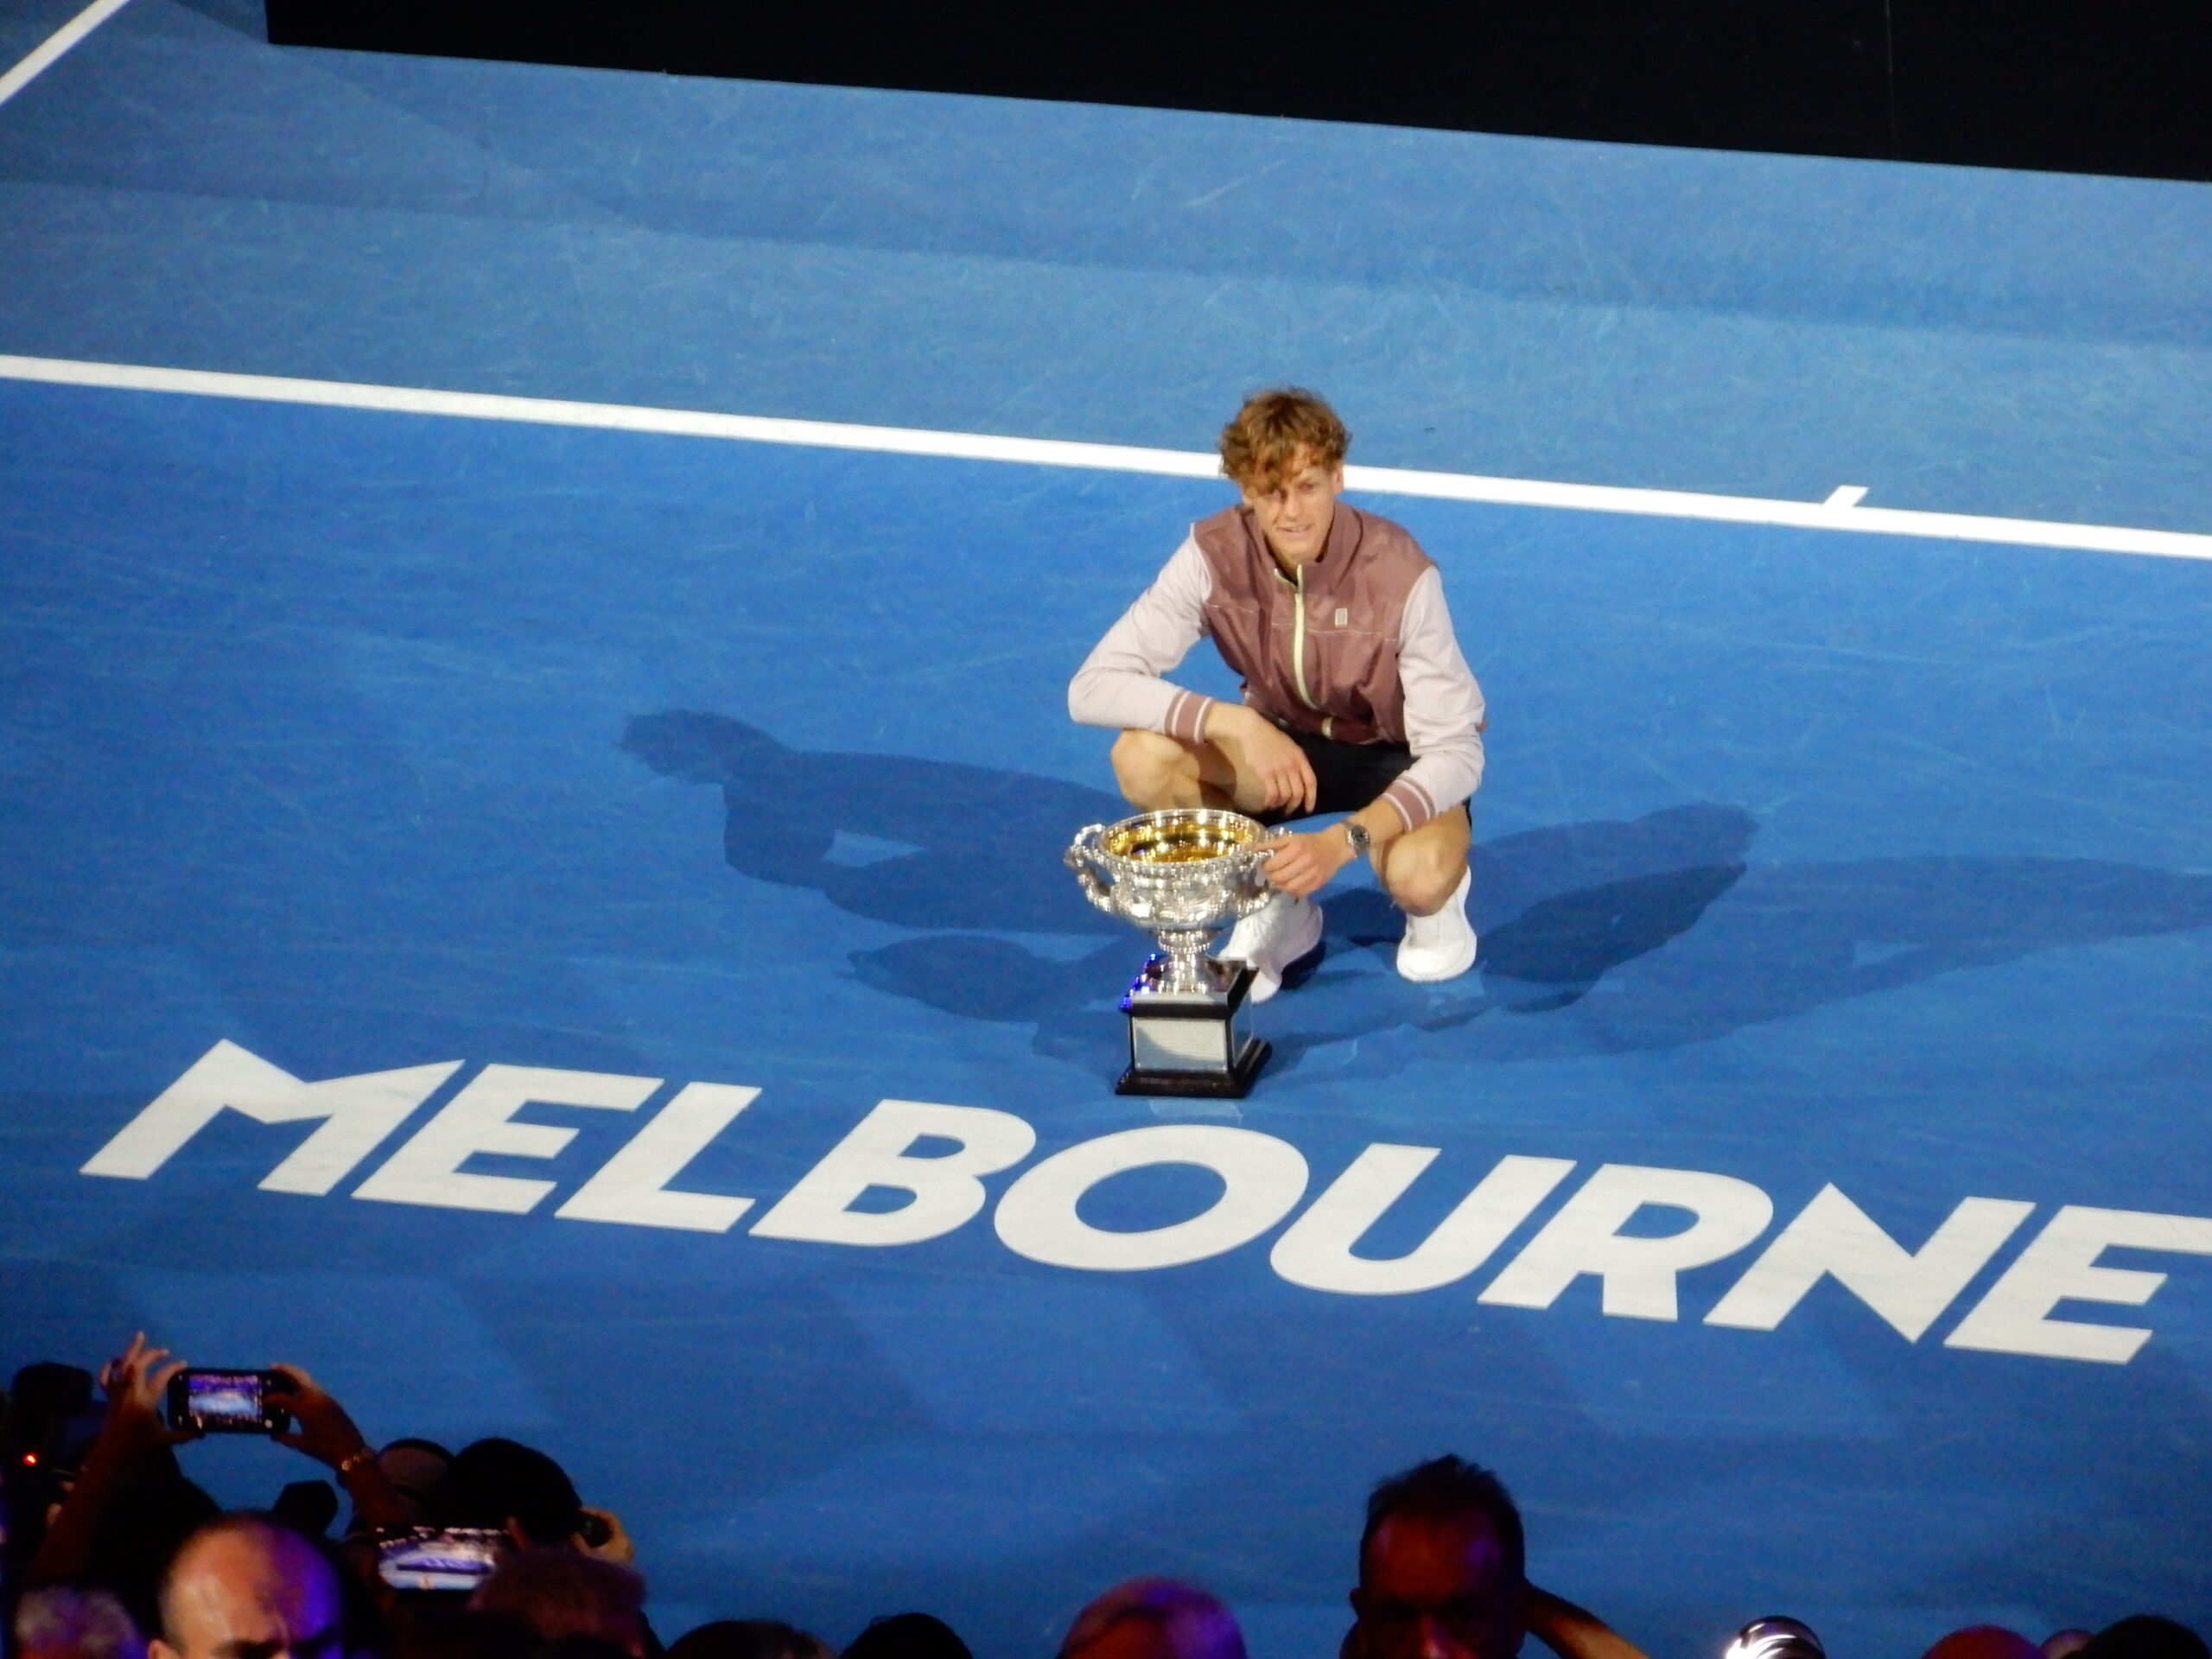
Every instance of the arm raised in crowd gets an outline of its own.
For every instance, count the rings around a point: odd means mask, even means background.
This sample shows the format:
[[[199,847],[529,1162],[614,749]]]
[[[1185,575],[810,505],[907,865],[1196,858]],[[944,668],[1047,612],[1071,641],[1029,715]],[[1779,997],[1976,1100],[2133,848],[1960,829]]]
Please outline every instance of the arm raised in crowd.
[[[277,1441],[329,1466],[353,1503],[352,1531],[405,1523],[411,1518],[408,1507],[385,1475],[372,1448],[340,1404],[298,1365],[279,1363],[270,1369],[291,1386],[268,1393],[267,1402],[290,1413],[298,1427],[273,1436]]]
[[[1590,1611],[1531,1584],[1527,1586],[1527,1629],[1561,1659],[1647,1659],[1642,1650]]]
[[[118,1484],[133,1463],[149,1454],[197,1437],[196,1431],[172,1429],[162,1420],[160,1406],[169,1379],[185,1367],[182,1361],[169,1361],[168,1351],[150,1346],[143,1332],[136,1333],[124,1354],[102,1366],[99,1379],[108,1403],[102,1427],[68,1494],[54,1517],[26,1574],[31,1587],[81,1579],[90,1569],[95,1531]]]
[[[31,1586],[68,1581],[83,1577],[91,1568],[94,1538],[102,1516],[132,1465],[154,1453],[200,1437],[199,1430],[171,1428],[162,1417],[162,1405],[168,1382],[186,1366],[149,1342],[143,1332],[135,1334],[126,1352],[103,1367],[99,1379],[108,1402],[103,1425],[67,1497],[58,1510],[27,1573]],[[290,1386],[269,1392],[269,1402],[290,1412],[298,1427],[273,1438],[330,1466],[352,1500],[355,1529],[406,1523],[410,1512],[378,1465],[375,1453],[340,1403],[297,1366],[282,1365],[270,1368]]]

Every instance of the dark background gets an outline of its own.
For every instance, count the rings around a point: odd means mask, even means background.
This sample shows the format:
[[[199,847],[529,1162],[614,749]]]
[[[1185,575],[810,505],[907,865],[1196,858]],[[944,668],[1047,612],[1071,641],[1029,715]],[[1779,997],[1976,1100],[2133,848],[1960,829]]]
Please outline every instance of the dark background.
[[[1201,0],[1038,5],[1033,0],[963,0],[892,8],[836,0],[766,6],[691,0],[265,0],[271,41],[794,81],[980,93],[1631,142],[2212,180],[2212,0],[1409,0],[1313,11]]]

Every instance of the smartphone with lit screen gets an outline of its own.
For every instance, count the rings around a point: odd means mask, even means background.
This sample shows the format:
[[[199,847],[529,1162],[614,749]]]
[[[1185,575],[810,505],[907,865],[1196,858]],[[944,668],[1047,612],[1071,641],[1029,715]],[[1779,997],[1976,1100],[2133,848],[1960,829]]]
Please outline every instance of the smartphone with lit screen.
[[[286,1380],[276,1373],[264,1370],[188,1368],[171,1378],[167,1393],[167,1418],[171,1428],[208,1433],[273,1434],[289,1427],[289,1413],[268,1404],[268,1395],[285,1389]]]
[[[378,1571],[382,1582],[394,1589],[404,1591],[471,1592],[505,1559],[512,1548],[506,1534],[497,1529],[423,1527],[394,1529],[379,1536]]]

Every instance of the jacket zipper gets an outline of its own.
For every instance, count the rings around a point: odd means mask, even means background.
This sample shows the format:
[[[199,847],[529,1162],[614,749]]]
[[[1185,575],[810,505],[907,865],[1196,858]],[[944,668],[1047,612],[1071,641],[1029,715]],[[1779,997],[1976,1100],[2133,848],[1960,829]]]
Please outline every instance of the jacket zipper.
[[[1311,709],[1319,712],[1309,692],[1305,671],[1306,620],[1303,564],[1294,572],[1294,628],[1291,652],[1295,686],[1300,700]],[[1332,737],[1333,717],[1324,714],[1321,735],[1325,739]]]

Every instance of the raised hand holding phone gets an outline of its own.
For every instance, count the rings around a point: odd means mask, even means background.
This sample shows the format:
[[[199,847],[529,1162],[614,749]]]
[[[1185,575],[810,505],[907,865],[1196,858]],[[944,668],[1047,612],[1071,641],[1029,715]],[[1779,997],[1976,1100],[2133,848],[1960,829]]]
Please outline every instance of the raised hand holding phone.
[[[384,1473],[373,1448],[341,1404],[300,1365],[279,1363],[269,1368],[274,1384],[264,1396],[266,1405],[297,1424],[296,1429],[280,1426],[270,1429],[272,1439],[329,1466],[353,1501],[354,1527],[381,1528],[402,1524],[409,1519],[410,1510]]]
[[[296,1429],[271,1431],[273,1439],[337,1470],[355,1454],[369,1450],[365,1439],[340,1403],[296,1364],[279,1363],[269,1368],[274,1382],[266,1402],[284,1413],[299,1425]]]

